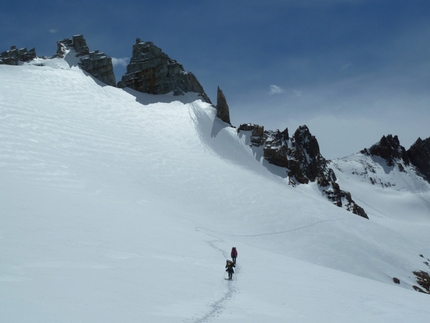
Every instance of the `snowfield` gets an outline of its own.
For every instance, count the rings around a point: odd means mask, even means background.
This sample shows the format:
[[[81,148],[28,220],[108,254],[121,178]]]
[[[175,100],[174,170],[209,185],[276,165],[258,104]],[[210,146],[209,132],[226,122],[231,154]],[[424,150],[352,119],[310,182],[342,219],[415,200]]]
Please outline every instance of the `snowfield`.
[[[415,178],[401,187],[377,187],[344,171],[335,171],[340,183],[368,213],[370,221],[334,206],[323,197],[315,185],[288,186],[288,180],[273,173],[283,171],[261,161],[247,144],[248,138],[217,119],[215,109],[192,94],[181,97],[148,95],[103,85],[66,59],[39,60],[22,66],[0,66],[0,321],[6,323],[33,322],[188,322],[307,322],[428,322],[430,315],[430,296],[412,291],[416,283],[412,270],[430,270],[425,263],[430,257],[430,196],[428,184]],[[233,281],[225,280],[224,264],[233,245],[239,250],[238,262]],[[339,161],[344,170],[356,161]],[[400,284],[393,284],[393,277],[400,279]]]

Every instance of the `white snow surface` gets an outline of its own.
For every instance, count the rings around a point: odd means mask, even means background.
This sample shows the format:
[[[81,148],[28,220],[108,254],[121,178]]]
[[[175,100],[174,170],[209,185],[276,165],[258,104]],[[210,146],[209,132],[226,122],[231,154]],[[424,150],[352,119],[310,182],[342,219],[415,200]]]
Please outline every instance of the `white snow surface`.
[[[6,323],[33,322],[185,322],[189,323],[212,322],[428,322],[430,315],[430,296],[412,291],[416,284],[412,270],[430,270],[424,263],[430,256],[430,213],[428,185],[411,178],[414,189],[379,188],[344,172],[336,172],[342,188],[351,191],[354,199],[368,211],[370,221],[334,206],[322,197],[316,185],[288,186],[288,180],[275,174],[279,170],[262,161],[247,144],[248,138],[217,119],[215,109],[192,94],[183,97],[155,96],[105,86],[66,60],[52,59],[16,66],[0,66],[0,321]],[[233,245],[240,252],[233,281],[225,280],[224,264]],[[399,286],[393,283],[393,276],[401,280]],[[344,161],[344,168],[355,162]]]

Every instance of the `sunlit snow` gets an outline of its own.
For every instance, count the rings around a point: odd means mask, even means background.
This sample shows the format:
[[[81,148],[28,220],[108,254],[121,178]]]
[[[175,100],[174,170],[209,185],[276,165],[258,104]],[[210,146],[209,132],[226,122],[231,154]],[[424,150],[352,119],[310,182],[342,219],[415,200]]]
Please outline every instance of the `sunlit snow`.
[[[412,285],[416,284],[412,271],[430,269],[423,262],[430,257],[430,220],[429,193],[424,186],[418,197],[409,191],[380,189],[356,179],[349,184],[345,175],[336,174],[347,190],[357,189],[356,201],[368,211],[370,221],[331,205],[313,184],[293,187],[260,159],[247,144],[247,137],[217,119],[215,109],[192,94],[182,97],[145,95],[104,85],[60,58],[20,66],[0,66],[0,321],[7,323],[30,322],[186,322],[190,323],[211,322],[428,322],[430,296],[413,291]],[[237,268],[232,281],[225,280],[224,264],[233,245],[239,252]],[[399,285],[393,284],[393,276],[401,280]]]

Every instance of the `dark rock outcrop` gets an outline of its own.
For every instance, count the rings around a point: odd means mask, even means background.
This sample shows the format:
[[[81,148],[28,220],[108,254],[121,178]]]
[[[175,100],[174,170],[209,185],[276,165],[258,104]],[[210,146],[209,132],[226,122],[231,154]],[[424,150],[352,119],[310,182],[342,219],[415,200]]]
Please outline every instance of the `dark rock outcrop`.
[[[230,118],[229,107],[227,103],[226,99],[221,89],[218,86],[217,91],[217,103],[216,107],[217,111],[217,117],[223,121],[231,125]]]
[[[0,53],[0,64],[11,65],[18,65],[20,61],[21,62],[27,62],[32,60],[37,57],[36,56],[36,52],[35,48],[28,50],[25,48],[17,49],[16,46],[11,46],[11,49]]]
[[[320,153],[319,145],[315,137],[310,132],[307,126],[300,126],[296,131],[292,139],[292,154],[295,160],[299,161],[299,167],[301,171],[298,175],[304,176],[304,177],[313,182],[319,177],[327,177],[331,181],[335,181],[336,179],[330,177],[334,174],[329,174],[327,170],[327,162],[323,156]]]
[[[251,135],[250,140],[251,146],[258,147],[264,144],[265,140],[267,139],[267,135],[265,134],[264,127],[259,125],[249,123],[247,124],[241,124],[238,129],[238,134],[240,131],[244,131],[251,132]]]
[[[421,270],[419,271],[414,271],[413,274],[415,275],[416,279],[417,282],[420,287],[419,287],[415,285],[413,287],[416,291],[427,294],[430,294],[430,277],[429,273]]]
[[[426,179],[430,184],[430,138],[423,140],[419,137],[416,142],[408,149],[407,154],[412,165],[414,165],[422,177]]]
[[[76,57],[84,56],[89,54],[89,47],[87,46],[86,41],[83,36],[84,35],[75,35],[71,37],[73,38],[68,38],[58,41],[57,42],[57,55],[63,58],[67,51],[68,50],[73,49],[76,53]]]
[[[76,52],[75,56],[80,59],[80,64],[81,68],[99,80],[111,86],[116,86],[116,81],[113,69],[112,58],[99,51],[90,51],[83,36],[84,35],[74,35],[71,40],[68,38],[57,42],[57,56],[64,57],[67,51],[72,49]]]
[[[291,138],[289,137],[288,128],[281,132],[279,130],[273,131],[268,131],[259,136],[259,140],[254,139],[255,142],[264,142],[264,158],[272,164],[282,167],[288,168],[288,176],[297,183],[305,184],[316,181],[319,176],[329,177],[331,181],[335,181],[334,173],[327,174],[327,162],[320,153],[318,142],[311,134],[306,126],[299,127]],[[258,124],[255,128],[259,128]]]
[[[156,94],[164,94],[172,92],[175,95],[182,95],[188,92],[199,93],[205,102],[211,103],[194,74],[185,71],[181,64],[167,56],[163,51],[151,42],[145,42],[137,38],[132,51],[132,57],[127,67],[127,71],[118,84],[118,87],[129,87],[143,93]]]
[[[328,165],[328,161],[321,155],[318,142],[314,136],[312,136],[307,126],[302,126],[297,129],[292,137],[289,136],[288,128],[282,131],[264,131],[264,127],[252,124],[243,124],[238,127],[238,132],[243,131],[251,132],[250,146],[259,147],[263,146],[263,157],[270,163],[277,166],[285,168],[291,185],[306,184],[310,182],[316,182],[322,193],[325,196],[334,204],[362,217],[369,218],[364,210],[353,201],[350,193],[340,189],[334,171]]]
[[[288,129],[286,129],[282,132],[278,131],[280,130],[264,132],[264,128],[257,125],[253,133],[254,141],[257,147],[264,143],[263,154],[264,158],[270,163],[277,166],[291,169],[294,165],[292,164],[296,161],[288,157],[290,151],[288,148],[289,135],[288,134]]]
[[[297,179],[304,179],[303,183],[312,182],[316,181],[322,193],[338,207],[343,207],[349,211],[362,217],[369,218],[363,208],[356,204],[352,198],[350,193],[341,189],[338,183],[334,171],[328,165],[328,161],[321,155],[318,142],[306,126],[301,126],[296,131],[292,139],[293,153],[292,155],[296,161],[294,172],[290,171],[289,177],[293,176]]]
[[[430,183],[430,138],[423,140],[420,138],[406,151],[404,147],[400,145],[399,140],[397,136],[387,135],[388,136],[383,136],[379,142],[373,145],[368,149],[364,149],[360,152],[367,155],[380,157],[385,160],[388,166],[392,167],[397,166],[402,172],[405,167],[412,165],[415,167],[417,174],[424,178],[428,182]]]
[[[388,135],[382,137],[380,141],[376,144],[371,146],[369,149],[365,149],[360,152],[364,154],[369,154],[374,156],[378,156],[386,160],[388,166],[394,166],[397,160],[402,160],[405,165],[409,165],[409,159],[406,152],[405,147],[401,146],[399,140],[397,136]]]
[[[351,193],[340,189],[339,184],[333,181],[329,182],[318,182],[318,183],[324,194],[328,199],[332,201],[335,205],[339,207],[343,207],[347,210],[364,218],[368,219],[367,214],[364,209],[357,204],[355,202],[352,198]],[[324,180],[324,178],[319,178]]]

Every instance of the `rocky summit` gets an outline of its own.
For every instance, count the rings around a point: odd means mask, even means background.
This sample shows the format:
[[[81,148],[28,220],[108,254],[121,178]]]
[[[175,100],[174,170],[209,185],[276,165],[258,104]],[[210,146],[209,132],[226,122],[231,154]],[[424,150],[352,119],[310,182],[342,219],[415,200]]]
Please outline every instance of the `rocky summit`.
[[[406,164],[409,164],[409,160],[405,148],[401,146],[399,140],[397,136],[387,135],[389,136],[383,136],[379,142],[373,145],[368,149],[361,150],[361,153],[368,154],[375,156],[378,156],[386,160],[388,166],[394,166],[395,162],[400,159]]]
[[[383,136],[379,142],[373,145],[368,149],[363,149],[360,153],[375,157],[379,157],[383,159],[389,167],[397,167],[401,170],[410,165],[414,167],[418,175],[424,178],[428,182],[430,183],[430,138],[424,139],[418,138],[414,144],[407,150],[401,145],[397,136],[393,136],[391,135]]]
[[[191,73],[184,70],[183,66],[176,61],[172,59],[167,55],[158,47],[151,42],[145,42],[137,38],[132,50],[132,56],[128,65],[126,74],[122,78],[122,80],[118,83],[118,87],[129,87],[143,93],[156,94],[164,94],[172,92],[175,95],[183,95],[184,93],[191,92],[199,93],[205,102],[211,103],[203,88],[195,76]]]
[[[64,57],[67,52],[72,49],[76,57],[80,59],[79,65],[87,72],[104,83],[112,86],[116,86],[116,81],[113,69],[112,58],[108,56],[104,53],[97,50],[95,51],[90,51],[83,36],[84,35],[76,35],[71,38],[67,38],[57,42],[57,56]]]
[[[32,60],[37,57],[36,56],[36,52],[35,48],[29,50],[25,47],[17,50],[16,46],[11,46],[11,49],[0,53],[0,64],[13,65],[19,65],[20,62],[27,62]]]
[[[204,101],[211,104],[210,100],[202,86],[193,73],[185,71],[182,65],[171,58],[151,42],[145,42],[138,38],[133,46],[132,57],[127,67],[127,71],[122,77],[121,81],[117,84],[113,69],[112,58],[99,50],[92,51],[91,52],[83,35],[75,35],[70,38],[66,38],[57,42],[57,53],[52,57],[64,57],[71,64],[77,64],[85,71],[105,84],[122,88],[128,87],[143,93],[156,94],[163,94],[172,93],[176,95],[182,95],[189,92],[197,93]],[[37,58],[35,49],[27,50],[27,48],[18,49],[13,45],[11,49],[0,53],[0,64],[17,65]],[[224,121],[230,124],[228,106],[222,93],[218,95],[219,105],[217,103],[218,117]]]

